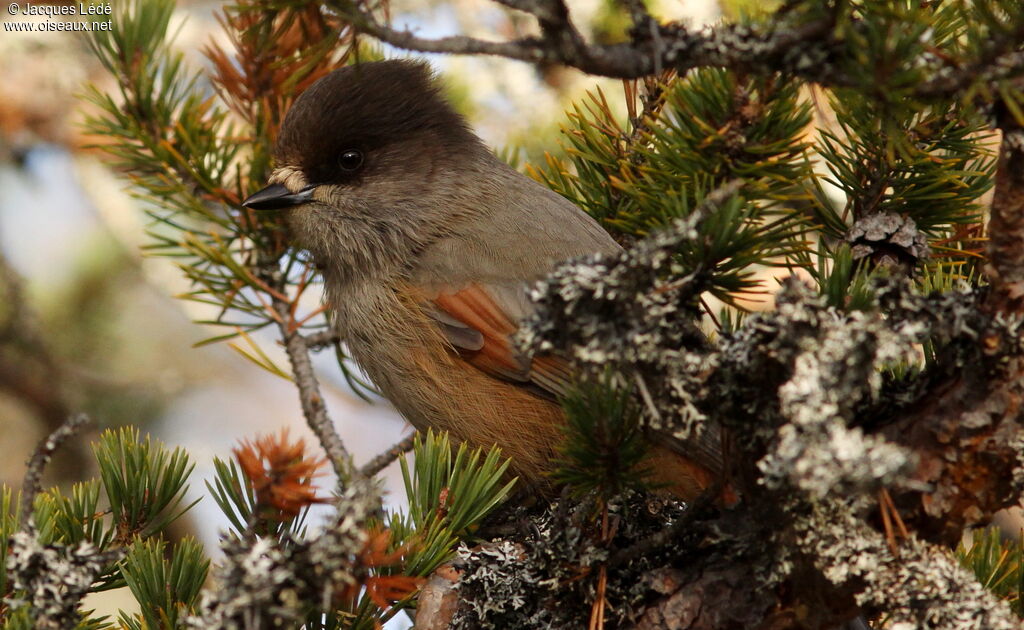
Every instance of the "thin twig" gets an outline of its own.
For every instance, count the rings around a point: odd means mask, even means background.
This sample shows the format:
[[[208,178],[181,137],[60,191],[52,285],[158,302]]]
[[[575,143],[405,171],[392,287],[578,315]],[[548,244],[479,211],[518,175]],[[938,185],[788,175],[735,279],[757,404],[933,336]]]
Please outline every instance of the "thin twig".
[[[883,488],[881,491],[881,496],[888,507],[894,523],[899,531],[900,535],[906,540],[910,537],[909,532],[890,493],[887,489]]]
[[[341,484],[353,474],[359,474],[351,465],[351,458],[342,440],[328,414],[312,364],[309,354],[309,347],[304,337],[287,323],[289,303],[274,299],[274,308],[282,320],[278,324],[291,365],[294,381],[299,391],[300,403],[308,425],[322,445]]]
[[[90,420],[85,414],[79,414],[68,417],[66,421],[39,443],[27,464],[27,469],[23,480],[20,507],[20,515],[19,528],[24,530],[30,519],[35,498],[41,490],[41,481],[45,468],[54,453],[64,441],[73,435]]]
[[[605,611],[608,603],[606,598],[607,582],[607,564],[601,564],[599,568],[598,582],[594,601],[592,607],[588,630],[603,630],[605,620]],[[601,545],[607,545],[612,538],[609,526],[609,517],[607,503],[602,500],[601,539]]]
[[[302,336],[303,341],[310,350],[314,351],[318,351],[328,347],[332,346],[340,341],[340,336],[334,331],[330,329]]]
[[[878,502],[879,512],[882,518],[883,524],[884,536],[891,552],[894,557],[899,557],[899,550],[889,513],[887,505],[882,494],[886,490],[880,489],[878,495]]]
[[[416,436],[415,432],[395,444],[385,451],[377,455],[360,469],[360,473],[367,478],[372,478],[396,460],[403,454],[412,450]]]

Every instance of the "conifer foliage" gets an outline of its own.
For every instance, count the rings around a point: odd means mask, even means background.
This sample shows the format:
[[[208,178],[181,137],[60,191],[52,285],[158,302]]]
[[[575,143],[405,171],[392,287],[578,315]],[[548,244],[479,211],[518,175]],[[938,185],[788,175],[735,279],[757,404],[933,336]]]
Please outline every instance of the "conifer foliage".
[[[535,20],[540,34],[507,41],[459,36],[431,40],[392,26],[389,6],[378,0],[243,0],[220,15],[233,49],[209,46],[210,73],[189,69],[169,39],[170,0],[128,0],[118,9],[111,32],[94,34],[93,52],[120,84],[120,94],[88,93],[99,109],[88,128],[152,217],[150,251],[175,260],[194,288],[182,297],[216,306],[212,323],[242,356],[294,382],[317,449],[278,435],[242,441],[232,460],[217,460],[207,491],[231,524],[216,564],[191,540],[168,543],[160,535],[182,512],[191,459],[130,430],[104,433],[94,450],[100,475],[65,492],[38,488],[41,466],[78,424],[72,421],[39,448],[21,492],[0,493],[0,622],[3,628],[373,628],[407,610],[422,628],[549,628],[829,629],[867,621],[877,628],[1020,629],[1024,557],[1019,543],[979,529],[965,545],[963,534],[1020,501],[1024,486],[1024,11],[1019,0],[785,0],[705,30],[663,20],[641,1],[609,2],[606,24],[580,24],[564,0],[497,0]],[[555,501],[506,500],[515,490],[500,454],[451,445],[445,435],[417,435],[357,469],[326,414],[309,354],[331,347],[356,392],[370,387],[349,370],[342,344],[304,295],[318,291],[316,272],[305,253],[290,248],[281,219],[239,205],[267,178],[272,143],[286,108],[303,89],[336,66],[379,56],[372,40],[415,51],[498,55],[546,67],[556,63],[622,81],[623,90],[595,89],[569,109],[562,128],[563,150],[523,170],[594,216],[626,249],[565,262],[531,291],[536,310],[515,340],[523,353],[556,353],[571,362],[580,380],[563,401],[567,419],[555,479],[567,489]],[[706,495],[683,505],[650,481],[652,444],[691,455],[714,472]],[[409,510],[384,513],[373,477],[410,448],[416,457],[402,460]],[[80,606],[86,593],[127,585],[143,612],[100,620]],[[262,328],[277,330],[290,364],[277,366],[251,335]],[[331,504],[326,524],[307,523],[307,509],[318,502]],[[338,482],[332,494],[314,487],[328,464]]]

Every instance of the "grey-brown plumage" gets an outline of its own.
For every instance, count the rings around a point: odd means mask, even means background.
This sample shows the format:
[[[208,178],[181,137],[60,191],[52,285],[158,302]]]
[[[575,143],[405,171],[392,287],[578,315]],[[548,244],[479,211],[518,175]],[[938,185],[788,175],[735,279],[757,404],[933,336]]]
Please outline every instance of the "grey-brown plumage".
[[[532,308],[525,294],[530,283],[544,276],[560,261],[588,253],[618,251],[618,244],[591,218],[559,195],[513,170],[494,156],[443,98],[426,64],[394,60],[341,68],[318,81],[295,102],[282,124],[270,187],[252,196],[245,204],[261,209],[286,208],[296,243],[310,250],[323,273],[337,328],[357,362],[395,406],[418,430],[434,426],[476,446],[500,445],[522,478],[543,487],[560,434],[562,412],[554,400],[572,378],[567,365],[556,357],[525,358],[516,352],[510,340],[519,322]],[[708,482],[704,470],[666,453],[662,458],[666,474],[684,495],[691,496]]]

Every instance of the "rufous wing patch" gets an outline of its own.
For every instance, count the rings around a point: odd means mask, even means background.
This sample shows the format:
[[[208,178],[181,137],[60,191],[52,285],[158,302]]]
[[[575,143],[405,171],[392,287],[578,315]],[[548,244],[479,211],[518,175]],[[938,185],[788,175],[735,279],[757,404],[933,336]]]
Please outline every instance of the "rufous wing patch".
[[[502,305],[502,293],[489,291],[486,285],[475,283],[455,291],[441,291],[432,299],[433,307],[440,312],[445,319],[453,319],[478,332],[483,337],[483,344],[477,349],[468,348],[449,335],[449,340],[464,360],[492,376],[515,382],[535,385],[552,398],[563,395],[572,379],[572,373],[566,361],[554,356],[544,356],[528,359],[516,351],[512,339],[519,324],[507,314],[511,309]]]

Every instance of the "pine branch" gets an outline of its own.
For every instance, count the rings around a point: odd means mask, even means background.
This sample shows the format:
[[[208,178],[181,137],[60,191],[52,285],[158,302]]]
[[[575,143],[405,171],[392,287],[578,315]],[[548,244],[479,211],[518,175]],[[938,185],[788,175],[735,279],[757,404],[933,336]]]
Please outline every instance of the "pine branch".
[[[413,433],[400,441],[385,451],[377,455],[360,469],[361,474],[365,477],[372,478],[382,471],[404,454],[413,449],[417,439],[416,433]]]
[[[1023,18],[1013,0],[961,3],[790,0],[761,23],[729,24],[697,32],[679,24],[660,24],[638,0],[620,2],[632,23],[626,44],[591,44],[563,0],[498,0],[537,19],[542,35],[498,43],[470,37],[431,39],[393,28],[369,0],[263,4],[255,0],[227,18],[237,55],[211,50],[223,112],[198,97],[176,63],[150,63],[168,51],[144,36],[140,55],[101,54],[114,73],[132,85],[124,109],[100,95],[116,157],[150,198],[164,205],[156,246],[187,258],[193,298],[239,313],[241,333],[274,322],[282,335],[305,416],[345,486],[326,540],[302,541],[296,523],[229,543],[223,589],[192,627],[284,609],[288,622],[330,625],[335,614],[366,628],[406,605],[417,575],[433,571],[507,493],[501,460],[431,435],[407,438],[357,471],[326,410],[308,352],[339,341],[331,330],[304,336],[298,300],[314,275],[307,258],[288,250],[280,224],[236,207],[269,167],[267,147],[294,94],[345,56],[336,46],[356,27],[387,42],[420,50],[491,54],[625,78],[677,72],[660,99],[647,102],[627,134],[602,96],[577,109],[570,131],[572,170],[554,162],[550,181],[609,226],[642,240],[627,253],[570,262],[537,289],[539,312],[523,335],[530,350],[561,353],[589,373],[611,367],[623,383],[640,383],[649,425],[679,441],[681,453],[714,459],[740,503],[729,510],[643,511],[650,506],[603,497],[599,534],[585,516],[572,522],[536,520],[526,536],[462,550],[462,628],[486,617],[495,627],[573,626],[572,603],[601,600],[592,619],[626,623],[674,610],[673,627],[718,626],[718,610],[743,617],[732,624],[756,628],[770,621],[822,628],[856,615],[858,602],[893,612],[896,622],[919,626],[938,618],[951,625],[964,610],[994,628],[1012,627],[1015,620],[929,542],[951,542],[969,524],[1018,499],[1024,489],[1021,313],[1024,309],[1024,168],[1020,85]],[[751,270],[762,263],[811,272],[817,292],[791,279],[776,296],[776,307],[710,339],[696,325],[705,291],[726,301],[759,286]],[[990,102],[1004,131],[992,216],[988,294],[973,273],[980,198],[992,179],[981,138]],[[832,109],[843,130],[818,145],[848,205],[829,198],[811,170],[806,83],[835,88]],[[417,445],[414,469],[402,458],[411,513],[389,517],[390,533],[376,531],[380,502],[364,483],[412,444]],[[898,550],[862,512],[884,488],[896,499],[882,518],[899,515],[911,530]],[[898,244],[915,258],[903,283],[880,281],[860,251],[884,255]],[[242,513],[253,504],[231,485],[238,477],[218,468],[218,502]],[[227,111],[238,115],[255,139],[251,160],[240,154]],[[715,430],[719,451],[686,450],[686,439]],[[89,485],[65,502],[87,513],[98,490]],[[642,579],[669,565],[683,568],[654,588]],[[606,471],[581,468],[573,484],[586,489]],[[928,247],[958,259],[916,265]],[[651,590],[665,597],[642,613],[627,602],[651,602]],[[343,603],[323,612],[309,604],[321,600]],[[70,519],[53,515],[51,529],[67,529]]]
[[[560,64],[591,74],[623,79],[635,79],[673,69],[681,75],[695,68],[722,67],[737,71],[770,74],[780,71],[827,87],[863,86],[859,45],[851,41],[872,27],[872,16],[865,16],[863,10],[885,14],[889,6],[842,2],[789,2],[757,26],[728,24],[696,32],[679,23],[658,23],[639,2],[624,2],[634,24],[628,44],[588,44],[573,25],[570,13],[558,2],[504,0],[499,3],[534,16],[542,28],[542,36],[495,42],[466,36],[423,38],[408,30],[396,29],[377,19],[370,3],[331,1],[330,6],[364,32],[399,48],[434,53],[494,55],[543,65]],[[930,80],[918,82],[910,91],[913,98],[927,100],[945,99],[977,85],[986,85],[1024,74],[1024,56],[1017,50],[1024,38],[1024,24],[1012,14],[1018,10],[1011,1],[1004,9],[1010,17],[1001,23],[989,7],[971,8],[962,20],[988,29],[971,33],[985,44],[963,52],[955,44],[938,55],[925,46],[921,52],[928,56],[928,66],[916,62],[911,68]],[[942,11],[923,4],[909,11],[924,14]]]
[[[315,333],[306,335],[302,338],[311,351],[318,351],[338,343],[342,340],[336,331],[330,330],[325,330]]]
[[[23,479],[20,506],[20,519],[19,529],[26,530],[30,525],[35,499],[40,491],[43,472],[55,451],[68,439],[80,430],[90,420],[83,414],[79,414],[70,417],[38,445],[28,463],[26,472]]]
[[[567,10],[558,3],[522,2],[502,3],[535,16],[541,25],[544,36],[500,42],[487,41],[467,36],[453,36],[434,39],[419,37],[410,31],[395,29],[379,21],[368,6],[332,0],[330,5],[364,32],[397,47],[420,52],[493,55],[540,64],[560,64],[576,68],[586,73],[622,79],[638,78],[671,68],[682,74],[693,68],[715,66],[734,68],[767,67],[784,57],[796,66],[798,56],[795,51],[814,57],[825,55],[829,45],[828,39],[834,24],[834,16],[830,14],[803,24],[783,25],[786,15],[780,15],[779,25],[759,31],[746,26],[728,25],[698,33],[677,22],[634,31],[634,41],[627,44],[587,44],[574,26]],[[815,75],[824,69],[817,67]]]
[[[360,472],[352,467],[351,457],[327,412],[309,354],[309,346],[299,331],[292,326],[289,303],[275,299],[273,307],[278,316],[278,325],[292,369],[294,380],[298,391],[303,414],[309,427],[317,437],[325,451],[338,478],[338,484],[345,484],[354,477],[358,478],[362,476]]]

